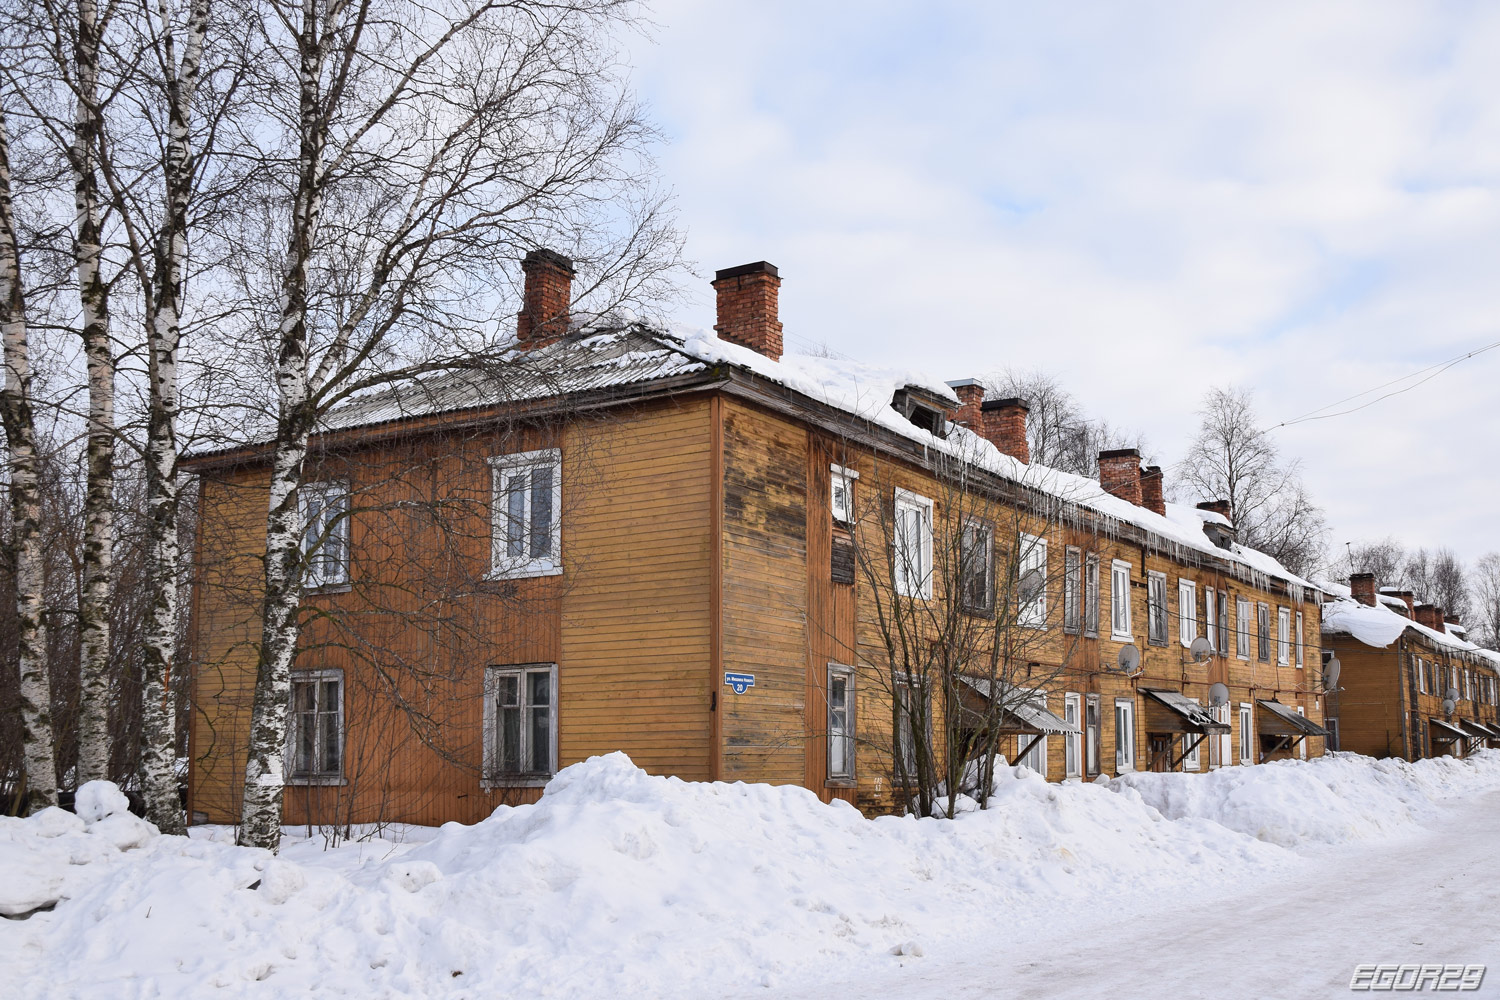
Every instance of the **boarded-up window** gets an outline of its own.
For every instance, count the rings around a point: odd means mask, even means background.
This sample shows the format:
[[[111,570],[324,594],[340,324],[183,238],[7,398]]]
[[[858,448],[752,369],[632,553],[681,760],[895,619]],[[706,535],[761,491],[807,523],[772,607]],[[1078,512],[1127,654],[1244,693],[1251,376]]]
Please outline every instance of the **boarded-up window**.
[[[855,579],[856,561],[856,552],[854,544],[850,539],[836,534],[832,541],[831,558],[831,578],[834,583],[853,584]]]

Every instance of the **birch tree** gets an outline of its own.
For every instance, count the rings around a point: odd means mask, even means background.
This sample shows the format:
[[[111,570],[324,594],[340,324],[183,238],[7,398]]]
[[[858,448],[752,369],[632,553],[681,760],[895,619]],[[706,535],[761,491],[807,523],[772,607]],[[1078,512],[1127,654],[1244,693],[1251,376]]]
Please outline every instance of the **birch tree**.
[[[19,666],[19,693],[26,787],[24,810],[29,813],[58,802],[43,618],[43,557],[39,527],[41,516],[27,316],[20,247],[13,200],[9,133],[4,109],[0,107],[0,335],[3,339],[5,382],[0,398],[0,414],[6,434],[12,532],[11,559],[16,592],[16,636]]]
[[[279,842],[290,673],[297,647],[304,528],[299,496],[311,437],[328,412],[350,397],[445,369],[486,367],[509,349],[510,323],[497,313],[500,264],[538,246],[568,252],[589,277],[574,288],[598,310],[647,297],[677,258],[677,240],[664,213],[665,200],[651,189],[647,144],[655,137],[614,69],[610,33],[629,24],[635,7],[620,0],[571,0],[561,3],[458,0],[420,7],[383,0],[268,1],[263,18],[266,104],[285,126],[285,145],[265,150],[268,244],[242,279],[252,298],[262,286],[276,288],[261,343],[275,389],[260,642],[239,842],[274,849]]]

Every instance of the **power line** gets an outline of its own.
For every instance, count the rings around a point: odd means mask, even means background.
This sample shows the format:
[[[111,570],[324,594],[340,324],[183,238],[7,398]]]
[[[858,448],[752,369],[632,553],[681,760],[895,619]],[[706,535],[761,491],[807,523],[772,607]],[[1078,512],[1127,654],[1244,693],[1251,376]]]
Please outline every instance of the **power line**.
[[[1486,352],[1500,347],[1500,340],[1451,359],[1419,370],[1308,412],[1302,415],[1272,426],[1272,430],[1308,421],[1329,419],[1359,411],[1389,398],[1417,388],[1458,364]],[[1382,390],[1407,382],[1421,376],[1420,380],[1391,391],[1353,407],[1329,413],[1325,411]]]

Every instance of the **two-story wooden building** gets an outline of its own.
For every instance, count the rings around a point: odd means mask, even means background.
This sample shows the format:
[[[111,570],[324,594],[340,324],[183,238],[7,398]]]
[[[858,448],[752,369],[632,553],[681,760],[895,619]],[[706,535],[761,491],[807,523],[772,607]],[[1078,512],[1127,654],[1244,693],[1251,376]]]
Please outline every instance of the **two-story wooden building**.
[[[960,602],[966,620],[1005,622],[985,650],[991,668],[966,688],[980,704],[1007,691],[1003,752],[1057,779],[1148,769],[1199,770],[1323,752],[1320,592],[1263,554],[1237,544],[1227,508],[1164,503],[1160,471],[1129,450],[1101,454],[1101,483],[1043,468],[1028,461],[1025,400],[986,400],[981,386],[782,353],[778,270],[763,262],[717,272],[718,333],[670,333],[640,325],[573,330],[568,320],[571,262],[545,252],[530,255],[515,356],[499,370],[454,374],[345,406],[316,435],[301,498],[306,517],[304,622],[294,676],[287,754],[287,822],[476,821],[501,803],[530,800],[560,766],[619,749],[645,769],[686,779],[791,782],[875,810],[895,807],[898,766],[913,751],[899,709],[905,699],[929,697],[894,660],[890,610]],[[190,460],[201,486],[190,638],[193,665],[190,806],[196,821],[234,822],[238,811],[260,626],[258,587],[267,501],[267,445],[255,442]],[[951,652],[941,628],[916,637],[921,657]]]
[[[1342,664],[1336,691],[1329,694],[1329,726],[1336,740],[1335,748],[1378,757],[1397,756],[1412,760],[1437,756],[1461,756],[1484,746],[1500,746],[1500,655],[1476,646],[1461,636],[1461,626],[1436,606],[1415,604],[1410,591],[1378,591],[1373,574],[1354,574],[1347,590],[1324,585],[1334,599],[1325,605],[1323,616],[1324,645]]]

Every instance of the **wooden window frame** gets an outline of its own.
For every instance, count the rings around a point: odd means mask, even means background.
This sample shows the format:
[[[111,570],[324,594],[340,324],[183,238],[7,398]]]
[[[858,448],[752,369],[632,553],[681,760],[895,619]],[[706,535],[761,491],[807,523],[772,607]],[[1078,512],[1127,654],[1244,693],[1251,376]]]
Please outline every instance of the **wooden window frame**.
[[[828,730],[825,759],[827,784],[833,787],[853,787],[857,782],[857,743],[856,730],[857,722],[855,669],[851,666],[830,661],[827,665],[825,696],[828,713]],[[845,732],[840,736],[835,734],[834,709],[833,685],[836,677],[844,681],[844,708]],[[833,763],[835,739],[844,741],[846,768],[837,771]]]
[[[293,670],[290,676],[290,695],[286,741],[284,779],[286,784],[299,786],[342,785],[347,783],[346,764],[346,717],[345,710],[346,692],[343,669],[338,668],[320,668],[309,670]],[[296,693],[299,685],[312,684],[315,692],[315,718],[324,714],[321,708],[322,685],[330,681],[338,682],[338,701],[336,716],[339,767],[337,771],[316,770],[300,772],[295,769],[300,731],[300,715],[296,710]],[[316,725],[314,757],[320,759],[321,727]]]
[[[1256,611],[1257,661],[1265,663],[1272,663],[1272,653],[1271,649],[1272,637],[1270,618],[1270,606],[1264,602],[1257,602]]]
[[[1047,599],[1048,539],[1020,531],[1018,535],[1017,584],[1017,624],[1021,627],[1042,630],[1047,629]],[[1027,601],[1024,589],[1024,581],[1030,569],[1040,570],[1041,581],[1034,599]],[[1029,566],[1038,561],[1037,553],[1039,553],[1039,566]]]
[[[1083,743],[1083,760],[1084,776],[1090,780],[1102,774],[1102,696],[1097,693],[1089,693],[1084,696]]]
[[[1230,654],[1229,647],[1230,640],[1229,619],[1229,612],[1230,596],[1228,590],[1219,590],[1215,592],[1217,597],[1217,620],[1216,653],[1227,658]]]
[[[1135,772],[1136,756],[1136,738],[1135,717],[1136,707],[1134,699],[1118,698],[1114,699],[1116,731],[1115,766],[1116,774]],[[1129,722],[1127,740],[1122,741],[1120,721],[1122,709]],[[1126,754],[1122,763],[1122,749]]]
[[[1148,571],[1148,644],[1165,647],[1168,643],[1169,621],[1169,611],[1167,595],[1167,575],[1162,571]]]
[[[1248,661],[1252,658],[1253,652],[1251,638],[1251,617],[1252,603],[1246,596],[1236,596],[1236,659]]]
[[[1254,716],[1253,707],[1250,703],[1240,702],[1239,707],[1240,735],[1239,740],[1239,762],[1242,767],[1255,764]]]
[[[1067,634],[1077,635],[1083,631],[1084,613],[1083,603],[1084,593],[1084,561],[1082,551],[1074,546],[1065,546],[1063,593],[1063,631]]]
[[[560,449],[553,448],[489,457],[491,491],[490,506],[491,540],[489,579],[517,579],[560,575],[563,571],[561,546],[562,508],[562,471]],[[551,514],[548,536],[548,552],[540,556],[532,556],[529,550],[533,533],[534,512],[529,490],[526,499],[525,526],[523,532],[524,545],[528,549],[523,555],[513,556],[501,550],[508,544],[509,510],[500,502],[505,493],[501,479],[519,472],[549,467],[552,471]]]
[[[1278,606],[1277,611],[1276,653],[1278,666],[1289,666],[1291,662],[1291,611],[1288,607]]]
[[[1085,557],[1083,623],[1083,635],[1087,638],[1097,638],[1099,634],[1101,603],[1100,559],[1097,553],[1089,552]]]
[[[830,469],[830,483],[829,494],[831,515],[834,523],[846,527],[852,527],[855,520],[855,482],[859,477],[859,472],[837,464],[831,464]],[[838,502],[838,485],[843,481],[845,502],[842,511]]]
[[[1084,767],[1083,755],[1084,725],[1084,711],[1082,694],[1075,692],[1064,692],[1064,720],[1072,723],[1080,732],[1064,735],[1064,778],[1081,777]]]
[[[960,560],[958,585],[960,606],[964,611],[981,616],[992,616],[995,611],[995,531],[993,523],[979,518],[967,518],[961,530],[959,552]],[[983,603],[977,604],[970,600],[964,547],[966,538],[972,530],[983,535]]]
[[[481,787],[487,790],[510,787],[536,787],[545,785],[559,770],[558,745],[559,689],[557,663],[525,663],[518,664],[491,665],[485,668],[483,682],[483,733]],[[518,677],[518,691],[522,698],[528,698],[526,681],[529,676],[538,673],[548,674],[550,687],[548,713],[550,769],[544,771],[521,771],[503,772],[498,769],[498,681],[501,676],[514,675]],[[530,727],[523,724],[520,731],[523,758],[529,746]],[[519,704],[524,713],[536,708],[526,700]]]
[[[1305,620],[1303,611],[1296,611],[1295,616],[1295,632],[1293,637],[1295,653],[1295,665],[1297,669],[1305,669],[1305,653],[1304,634]]]

